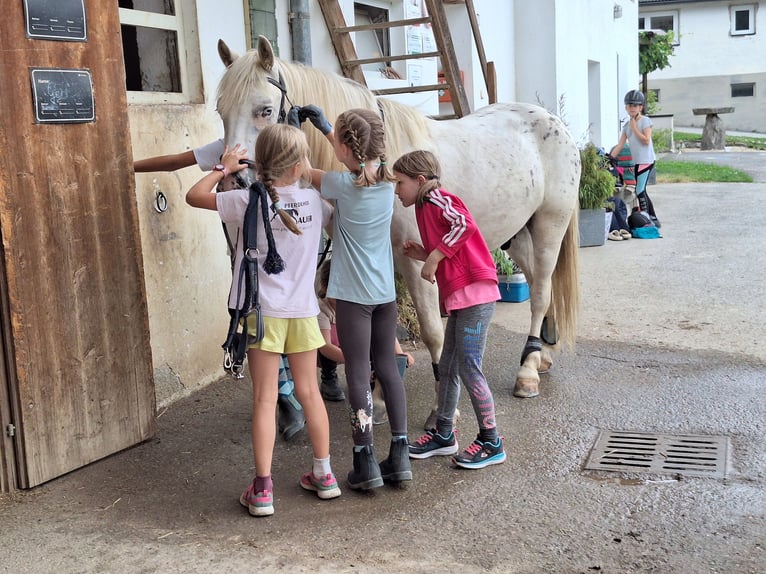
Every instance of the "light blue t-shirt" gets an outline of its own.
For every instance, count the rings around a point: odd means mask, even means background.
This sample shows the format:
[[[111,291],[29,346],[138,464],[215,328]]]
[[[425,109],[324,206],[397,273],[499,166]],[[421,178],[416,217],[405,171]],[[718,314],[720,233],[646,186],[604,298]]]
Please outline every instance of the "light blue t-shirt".
[[[376,305],[392,302],[396,299],[390,229],[394,206],[394,188],[391,182],[382,181],[370,187],[358,187],[354,185],[355,176],[349,172],[327,172],[322,175],[321,192],[324,198],[335,201],[332,265],[327,292],[328,297],[365,305]]]

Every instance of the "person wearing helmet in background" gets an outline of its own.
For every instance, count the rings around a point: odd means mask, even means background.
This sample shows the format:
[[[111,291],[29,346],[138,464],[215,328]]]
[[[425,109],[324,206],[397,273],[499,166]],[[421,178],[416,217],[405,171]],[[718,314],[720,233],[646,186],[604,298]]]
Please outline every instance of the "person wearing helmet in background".
[[[645,100],[644,94],[637,90],[631,90],[624,97],[625,108],[629,115],[629,120],[622,128],[619,141],[610,152],[611,157],[617,157],[628,140],[634,165],[636,184],[635,191],[640,211],[645,212],[649,215],[656,227],[660,228],[660,223],[655,213],[652,202],[646,191],[647,181],[656,159],[653,147],[652,136],[652,120],[647,116],[643,115]]]

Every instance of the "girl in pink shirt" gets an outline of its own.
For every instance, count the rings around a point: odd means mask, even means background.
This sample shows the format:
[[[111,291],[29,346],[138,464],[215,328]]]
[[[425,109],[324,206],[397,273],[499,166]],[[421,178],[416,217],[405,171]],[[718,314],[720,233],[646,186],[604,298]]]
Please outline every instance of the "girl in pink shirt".
[[[409,457],[426,458],[436,455],[452,455],[452,462],[459,467],[476,469],[504,462],[506,458],[502,440],[497,431],[493,397],[481,368],[489,325],[499,296],[495,266],[490,252],[469,211],[460,198],[441,188],[439,182],[440,166],[435,156],[427,151],[414,151],[400,157],[392,168],[397,181],[395,191],[404,207],[415,205],[416,219],[423,244],[405,240],[403,247],[405,255],[424,262],[420,276],[425,280],[438,283],[441,306],[448,314],[443,351],[439,364],[439,406],[436,426],[409,446]],[[453,424],[453,420],[459,397],[461,379],[469,393],[479,426],[478,437],[460,454]]]

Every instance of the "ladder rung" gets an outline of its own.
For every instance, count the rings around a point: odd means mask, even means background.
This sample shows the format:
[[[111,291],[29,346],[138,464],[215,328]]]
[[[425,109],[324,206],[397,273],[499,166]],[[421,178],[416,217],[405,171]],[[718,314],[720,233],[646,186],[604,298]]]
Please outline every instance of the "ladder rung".
[[[415,25],[431,23],[431,17],[422,17],[424,18],[411,19],[360,25],[334,28],[334,31],[338,33],[346,33],[369,30],[380,29],[385,29],[410,25]]]
[[[432,119],[437,120],[444,120],[459,119],[458,115],[453,113],[454,114],[436,115],[428,116]]]
[[[441,57],[441,52],[425,52],[425,53],[394,56],[384,56],[373,58],[350,60],[344,63],[344,67],[350,68],[356,66],[373,63],[419,59],[434,57]]]
[[[397,88],[388,88],[371,90],[376,95],[388,95],[404,93],[414,93],[444,90],[449,90],[450,85],[445,83],[439,83],[439,84],[412,86],[405,86]]]

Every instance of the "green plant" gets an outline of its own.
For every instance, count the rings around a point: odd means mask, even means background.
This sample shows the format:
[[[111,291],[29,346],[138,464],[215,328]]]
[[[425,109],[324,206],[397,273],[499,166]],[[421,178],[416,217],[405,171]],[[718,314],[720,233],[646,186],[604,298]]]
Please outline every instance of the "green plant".
[[[606,169],[606,159],[599,155],[597,148],[590,142],[580,151],[581,163],[581,173],[579,187],[579,203],[581,209],[601,209],[605,207],[606,200],[613,195],[615,186],[615,179]]]
[[[405,330],[409,335],[410,340],[420,340],[420,327],[413,301],[407,288],[406,284],[402,275],[397,272],[395,274],[395,281],[396,297],[398,309],[398,326]]]
[[[492,254],[498,276],[510,276],[510,275],[522,273],[520,267],[509,257],[505,251],[499,248],[492,250]]]
[[[661,70],[671,65],[669,60],[674,51],[673,43],[674,35],[672,31],[668,31],[663,33],[648,30],[639,32],[639,71],[642,77],[642,92],[647,93],[648,89],[648,74],[656,70]]]
[[[652,131],[652,141],[655,152],[671,151],[672,131],[669,129],[658,129]]]

